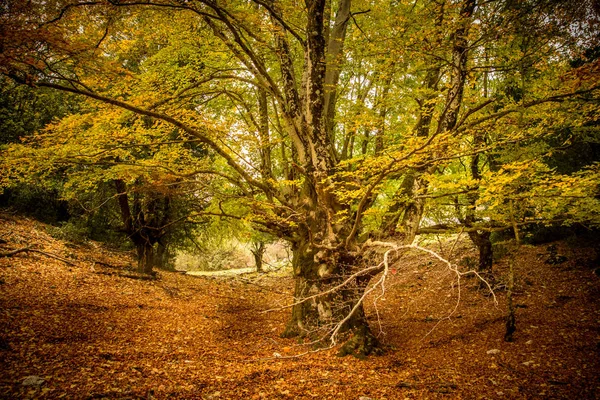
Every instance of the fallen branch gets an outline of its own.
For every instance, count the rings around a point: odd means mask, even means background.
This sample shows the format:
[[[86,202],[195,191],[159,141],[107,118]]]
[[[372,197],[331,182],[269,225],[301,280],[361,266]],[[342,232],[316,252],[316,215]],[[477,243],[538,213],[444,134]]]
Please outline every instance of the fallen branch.
[[[312,342],[313,344],[325,342],[329,338],[330,344],[328,348],[336,347],[338,337],[347,321],[356,313],[364,302],[367,296],[379,288],[380,292],[375,299],[374,303],[385,295],[385,286],[389,273],[391,261],[390,257],[392,253],[397,253],[403,250],[414,249],[428,254],[447,266],[448,270],[455,274],[458,287],[458,297],[454,308],[448,316],[439,320],[431,330],[425,337],[429,335],[443,320],[450,320],[457,310],[461,300],[461,277],[470,275],[474,275],[487,286],[493,298],[495,304],[499,304],[490,284],[475,270],[471,270],[463,272],[458,270],[458,266],[454,264],[434,251],[415,244],[400,245],[394,242],[366,241],[364,248],[370,247],[387,248],[380,263],[360,270],[350,275],[343,281],[327,290],[299,299],[290,304],[262,311],[261,313],[267,313],[293,307],[319,297],[328,295],[343,289],[356,279],[362,276],[373,273],[377,274],[381,273],[377,280],[367,288],[346,315],[340,320],[331,325],[321,338]],[[379,314],[376,307],[377,316]]]
[[[128,267],[127,265],[120,265],[122,266],[112,264],[97,260],[93,259],[88,259],[84,260],[86,261],[93,264],[94,265],[96,264],[101,266],[104,267],[114,269],[124,269]]]
[[[94,273],[96,274],[120,277],[141,280],[158,280],[157,276],[148,274],[123,273],[108,271],[95,271]]]
[[[31,252],[40,254],[45,256],[51,258],[58,260],[68,265],[78,267],[78,265],[68,260],[53,254],[40,250],[27,247],[22,248],[3,253],[0,253],[0,257],[10,257],[17,254],[25,252]]]
[[[0,253],[0,257],[9,257],[18,254],[22,252],[30,251],[31,250],[30,247],[26,247],[22,248],[14,250],[8,252]]]

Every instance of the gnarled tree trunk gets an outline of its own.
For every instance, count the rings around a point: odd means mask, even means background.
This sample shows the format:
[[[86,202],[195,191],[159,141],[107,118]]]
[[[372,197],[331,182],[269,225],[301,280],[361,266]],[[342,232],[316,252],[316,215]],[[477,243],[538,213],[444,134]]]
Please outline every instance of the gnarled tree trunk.
[[[361,269],[360,261],[351,250],[355,245],[349,236],[355,236],[356,230],[337,218],[340,213],[352,213],[350,206],[339,200],[333,191],[335,170],[338,162],[333,134],[337,85],[339,78],[339,66],[343,59],[343,44],[350,19],[351,0],[340,0],[333,29],[329,30],[329,18],[331,3],[325,0],[315,0],[307,2],[307,37],[304,46],[304,67],[300,91],[294,76],[292,57],[284,37],[280,35],[277,45],[285,91],[285,110],[289,133],[304,179],[302,190],[294,200],[294,207],[300,209],[303,217],[299,222],[299,227],[288,238],[292,244],[294,275],[296,281],[292,316],[283,335],[287,337],[305,337],[323,344],[337,343],[343,339],[337,335],[343,333],[345,339],[350,339],[345,347],[347,354],[367,355],[377,348],[377,341],[370,331],[364,312],[361,299],[370,278],[365,276],[352,278],[343,287],[339,285]]]
[[[282,336],[307,338],[320,346],[345,341],[338,355],[352,355],[363,357],[373,353],[379,353],[381,349],[379,342],[370,329],[364,309],[363,297],[371,275],[359,275],[340,287],[338,287],[361,269],[360,261],[348,252],[339,251],[328,254],[328,258],[334,258],[337,262],[324,264],[319,262],[320,255],[307,240],[300,240],[293,243],[293,266],[295,279],[294,304],[291,317]]]
[[[152,274],[154,267],[158,265],[154,247],[162,239],[165,234],[164,227],[167,226],[170,214],[170,200],[168,196],[161,199],[151,196],[146,200],[145,208],[139,195],[136,192],[133,197],[133,207],[130,208],[128,192],[126,184],[123,180],[114,180],[117,193],[117,200],[120,210],[123,227],[123,231],[126,233],[136,249],[138,264],[138,272],[146,274]]]

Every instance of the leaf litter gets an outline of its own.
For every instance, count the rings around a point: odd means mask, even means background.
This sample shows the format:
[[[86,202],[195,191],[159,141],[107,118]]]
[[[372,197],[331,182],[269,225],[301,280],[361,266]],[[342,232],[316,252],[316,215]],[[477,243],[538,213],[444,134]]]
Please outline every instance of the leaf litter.
[[[71,261],[75,266],[31,251],[0,259],[0,394],[1,398],[130,399],[309,399],[564,398],[590,399],[600,397],[600,284],[589,248],[571,248],[564,241],[555,244],[568,261],[548,266],[546,247],[523,246],[517,258],[517,330],[514,343],[503,342],[505,309],[502,282],[508,267],[503,259],[494,266],[499,303],[497,307],[475,279],[462,280],[459,308],[455,308],[458,290],[454,275],[422,255],[410,255],[402,259],[387,283],[385,295],[366,304],[371,325],[387,348],[387,353],[362,360],[336,357],[336,349],[308,353],[301,357],[288,357],[308,351],[294,340],[280,338],[289,314],[287,309],[266,313],[262,311],[290,303],[294,285],[291,277],[262,275],[258,278],[196,277],[161,270],[155,280],[134,279],[132,254],[112,251],[92,242],[80,246],[51,238],[43,224],[19,217],[0,214],[1,252],[29,246]],[[457,254],[475,254],[466,240]],[[22,384],[27,379],[36,385]]]

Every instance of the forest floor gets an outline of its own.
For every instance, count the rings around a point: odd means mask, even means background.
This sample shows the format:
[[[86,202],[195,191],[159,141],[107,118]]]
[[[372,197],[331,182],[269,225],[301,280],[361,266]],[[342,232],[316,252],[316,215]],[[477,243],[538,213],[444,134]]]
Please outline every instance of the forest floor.
[[[367,310],[373,328],[387,348],[386,354],[361,360],[351,357],[336,357],[336,348],[293,357],[308,350],[294,341],[280,338],[290,310],[262,311],[290,304],[293,285],[291,277],[253,274],[234,277],[198,277],[160,271],[156,280],[140,280],[128,269],[133,262],[129,254],[110,251],[93,242],[77,245],[53,239],[41,223],[0,213],[0,254],[27,246],[43,252],[24,252],[0,259],[0,397],[10,399],[40,398],[89,399],[427,399],[600,398],[600,284],[594,251],[583,243],[556,242],[554,253],[546,246],[522,246],[516,258],[515,301],[517,308],[517,330],[512,343],[503,342],[506,293],[500,286],[506,280],[508,258],[500,259],[494,266],[497,304],[474,278],[463,278],[457,286],[456,277],[446,266],[420,254],[407,255],[391,271],[384,294],[375,305],[370,301]],[[466,240],[454,247],[458,262],[475,253]],[[451,249],[452,242],[431,247],[445,255]]]

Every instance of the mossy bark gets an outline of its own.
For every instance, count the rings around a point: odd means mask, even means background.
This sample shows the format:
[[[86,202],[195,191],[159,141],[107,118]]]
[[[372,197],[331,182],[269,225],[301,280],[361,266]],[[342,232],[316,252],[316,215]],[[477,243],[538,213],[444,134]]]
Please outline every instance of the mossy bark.
[[[291,318],[281,336],[286,337],[307,338],[317,346],[326,346],[334,342],[338,343],[347,340],[340,349],[339,355],[353,355],[359,357],[381,353],[380,343],[370,330],[362,302],[352,311],[363,296],[370,277],[360,277],[352,280],[342,287],[332,291],[356,271],[358,261],[351,256],[341,252],[334,258],[338,261],[336,265],[324,265],[318,262],[319,254],[306,242],[300,242],[293,247],[293,263],[295,279],[294,304]],[[332,339],[332,335],[338,326],[336,337]]]

